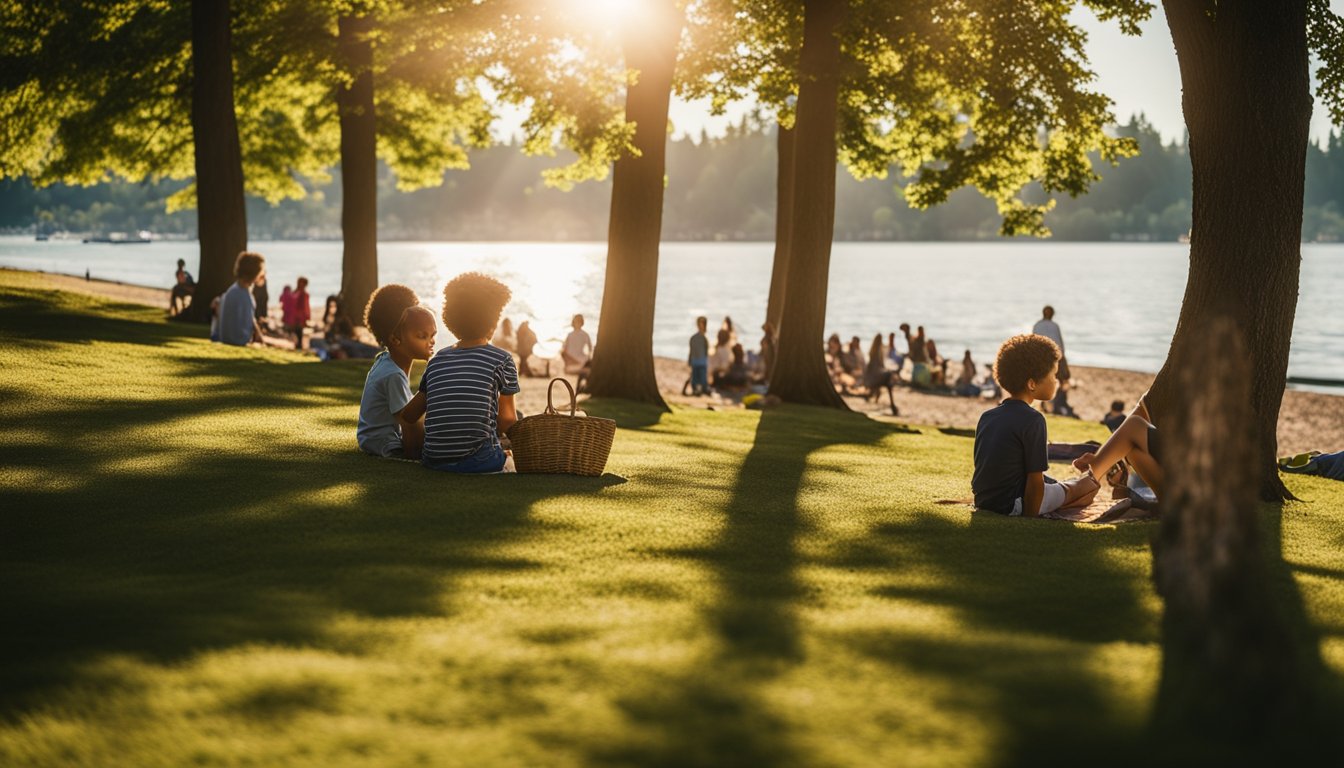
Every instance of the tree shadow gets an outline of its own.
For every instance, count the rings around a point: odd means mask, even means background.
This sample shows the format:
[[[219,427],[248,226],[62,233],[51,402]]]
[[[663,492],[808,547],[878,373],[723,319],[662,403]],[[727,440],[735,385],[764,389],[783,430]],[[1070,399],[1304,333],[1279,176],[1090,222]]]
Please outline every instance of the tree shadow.
[[[992,751],[1003,765],[1048,764],[1081,761],[1091,764],[1124,765],[1141,756],[1133,746],[1144,725],[1143,718],[1115,710],[1114,698],[1082,646],[1157,643],[1157,617],[1144,604],[1149,582],[1111,557],[1118,550],[1146,549],[1147,531],[1134,526],[1111,529],[1012,518],[972,512],[969,527],[946,516],[927,516],[872,526],[866,535],[836,548],[827,564],[870,574],[871,594],[884,600],[908,602],[948,612],[964,630],[951,635],[900,629],[863,629],[841,638],[859,652],[892,668],[893,674],[919,673],[963,682],[947,705],[991,732],[997,741]]]
[[[664,766],[733,765],[805,765],[810,762],[791,738],[789,723],[765,703],[759,689],[804,660],[796,605],[805,594],[797,573],[801,559],[796,542],[810,528],[799,512],[799,499],[811,455],[824,448],[842,444],[873,444],[903,431],[902,427],[825,409],[786,407],[763,411],[752,445],[741,466],[717,541],[709,547],[664,552],[703,564],[718,583],[720,598],[704,609],[708,626],[713,630],[713,651],[681,677],[655,680],[645,692],[619,701],[634,734],[617,744],[594,749],[593,759],[600,763]]]
[[[591,416],[614,420],[620,429],[644,430],[657,426],[668,412],[660,407],[632,401],[613,398],[590,398],[579,403],[579,407]]]
[[[40,291],[9,286],[0,295],[0,327],[8,345],[30,350],[52,349],[71,343],[102,341],[159,347],[169,341],[194,337],[186,328],[153,321],[156,311],[143,306],[103,302],[96,304],[98,312],[86,311],[74,299],[64,295],[65,303],[54,303],[50,295]]]
[[[163,664],[187,659],[203,651],[272,642],[360,653],[368,639],[340,628],[340,617],[451,616],[454,585],[469,574],[510,574],[544,567],[532,558],[503,554],[506,545],[570,525],[533,519],[530,512],[541,500],[570,496],[592,497],[625,480],[615,477],[498,476],[464,477],[429,472],[412,463],[376,459],[358,453],[352,436],[363,370],[278,358],[274,354],[197,356],[189,354],[156,357],[155,372],[170,371],[156,389],[184,388],[180,396],[152,399],[132,391],[121,397],[64,398],[6,385],[0,403],[0,466],[0,604],[6,607],[6,631],[0,634],[0,720],[15,721],[36,708],[59,702],[89,684],[89,664],[116,653]],[[13,310],[25,315],[25,332],[36,345],[92,338],[115,340],[124,330],[136,344],[172,338],[178,333],[153,334],[156,323],[130,321],[126,328],[93,317],[47,323],[30,306],[0,305],[0,324],[9,333]],[[312,442],[302,408],[348,409],[349,443]],[[258,692],[261,708],[324,698],[324,691]]]

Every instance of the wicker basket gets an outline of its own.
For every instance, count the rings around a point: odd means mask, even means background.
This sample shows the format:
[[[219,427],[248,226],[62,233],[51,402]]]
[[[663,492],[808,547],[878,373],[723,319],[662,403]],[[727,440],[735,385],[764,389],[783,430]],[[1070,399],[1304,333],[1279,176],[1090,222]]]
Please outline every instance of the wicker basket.
[[[548,387],[546,408],[543,413],[522,418],[507,430],[507,434],[512,445],[515,465],[518,473],[558,473],[597,476],[602,475],[611,448],[617,424],[613,420],[575,415],[577,398],[572,387],[565,378],[553,378]],[[570,413],[565,415],[558,413],[552,403],[552,390],[556,381],[564,384],[570,395]]]

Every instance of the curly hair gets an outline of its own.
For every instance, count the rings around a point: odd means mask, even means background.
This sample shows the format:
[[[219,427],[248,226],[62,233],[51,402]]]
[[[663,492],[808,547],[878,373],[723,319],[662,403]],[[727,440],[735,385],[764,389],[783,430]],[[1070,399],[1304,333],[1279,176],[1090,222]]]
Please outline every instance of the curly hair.
[[[502,311],[511,298],[511,290],[501,282],[490,276],[476,272],[468,272],[455,277],[446,284],[443,290],[444,301],[442,315],[445,326],[459,340],[488,338],[495,329]]]
[[[994,377],[1002,388],[1013,395],[1021,394],[1027,387],[1028,380],[1040,380],[1045,378],[1061,357],[1058,346],[1049,338],[1035,334],[1022,334],[1011,337],[1003,343],[998,352],[994,366]]]
[[[392,333],[406,309],[419,304],[419,299],[412,289],[402,284],[385,284],[373,292],[365,308],[363,321],[380,345],[387,346]]]
[[[266,258],[260,253],[245,251],[239,253],[235,260],[234,273],[236,278],[250,281],[256,279],[261,272]]]

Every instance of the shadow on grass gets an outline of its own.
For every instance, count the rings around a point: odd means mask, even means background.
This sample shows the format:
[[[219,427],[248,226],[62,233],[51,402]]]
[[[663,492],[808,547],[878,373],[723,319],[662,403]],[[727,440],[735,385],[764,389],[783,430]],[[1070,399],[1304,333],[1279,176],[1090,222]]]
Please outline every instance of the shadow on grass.
[[[790,739],[790,725],[763,702],[758,689],[803,660],[796,604],[805,597],[797,574],[800,558],[795,544],[807,525],[799,516],[798,501],[812,453],[837,444],[871,444],[903,431],[900,427],[824,409],[788,407],[763,411],[752,446],[742,463],[719,539],[712,547],[671,552],[703,564],[714,576],[720,587],[720,599],[706,608],[707,619],[716,636],[717,650],[685,677],[659,681],[645,693],[620,702],[636,733],[617,745],[596,750],[595,759],[603,763],[657,766],[739,765],[806,765],[809,760]]]
[[[181,370],[161,388],[183,394],[160,400],[92,396],[75,400],[6,385],[0,407],[0,463],[9,477],[0,486],[0,599],[7,629],[0,635],[0,719],[14,721],[89,684],[87,663],[115,653],[167,664],[209,649],[273,642],[355,652],[380,639],[334,628],[342,616],[390,617],[452,614],[453,582],[469,573],[506,573],[542,567],[532,559],[500,555],[499,546],[562,525],[531,520],[528,512],[539,500],[573,494],[591,496],[622,479],[533,476],[460,477],[428,472],[413,463],[379,460],[359,454],[353,446],[353,421],[363,370],[267,359],[266,355],[212,358],[175,355],[157,358]],[[98,339],[153,344],[179,335],[163,324],[54,313],[6,294],[0,302],[0,327],[10,334],[17,326],[32,345],[52,344],[73,355],[68,342]],[[351,409],[349,450],[311,445],[301,408],[339,405]],[[260,691],[237,705],[269,718],[279,710],[321,705],[329,694],[317,689]],[[233,415],[219,434],[206,433],[203,418]]]
[[[836,549],[828,564],[866,574],[875,597],[945,610],[967,631],[952,634],[899,629],[864,629],[840,638],[864,655],[891,666],[894,675],[913,673],[962,682],[947,705],[978,724],[986,724],[998,743],[993,752],[1004,765],[1053,764],[1080,759],[1089,764],[1126,764],[1141,755],[1133,745],[1142,732],[1143,718],[1115,710],[1115,698],[1097,672],[1087,646],[1123,643],[1150,644],[1158,642],[1157,618],[1143,605],[1149,582],[1111,556],[1118,550],[1146,549],[1149,530],[1134,526],[1111,530],[1084,530],[1056,522],[1013,519],[986,513],[972,513],[969,527],[944,516],[927,516],[872,526],[867,535]]]
[[[103,302],[98,304],[100,311],[95,314],[83,310],[83,305],[66,294],[59,294],[61,301],[53,301],[51,293],[29,289],[6,287],[0,295],[0,330],[8,345],[31,350],[51,349],[67,344],[97,340],[151,346],[159,346],[171,340],[205,335],[200,328],[190,328],[158,322],[149,322],[156,312],[143,306]]]

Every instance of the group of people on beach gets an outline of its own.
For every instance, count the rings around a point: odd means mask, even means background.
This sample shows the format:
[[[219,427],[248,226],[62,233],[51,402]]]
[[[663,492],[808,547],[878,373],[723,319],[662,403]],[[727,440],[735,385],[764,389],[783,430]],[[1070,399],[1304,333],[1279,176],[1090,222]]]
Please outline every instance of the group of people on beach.
[[[515,330],[511,319],[503,318],[492,337],[491,344],[517,354],[519,375],[525,377],[549,374],[550,358],[536,356],[539,340],[528,319],[520,322]],[[584,330],[585,320],[583,314],[575,314],[571,320],[571,329],[561,345],[560,356],[565,373],[576,375],[581,389],[590,369],[593,347],[592,337]],[[540,375],[532,369],[534,362],[539,362],[545,366]]]
[[[767,385],[773,369],[777,340],[772,323],[767,322],[762,325],[763,334],[758,351],[748,351],[739,341],[736,327],[731,317],[725,316],[716,334],[712,353],[708,335],[708,318],[700,315],[696,320],[696,331],[689,339],[688,363],[692,372],[683,392],[695,396],[708,395],[714,390],[731,394],[741,394],[753,386]]]
[[[376,341],[361,400],[355,440],[361,450],[374,456],[414,460],[431,469],[457,473],[509,472],[512,460],[501,437],[520,418],[513,399],[519,392],[519,366],[527,373],[538,340],[525,320],[516,328],[499,318],[512,293],[506,285],[487,275],[467,272],[449,281],[443,291],[442,321],[459,342],[435,353],[436,319],[409,287],[393,283],[377,289],[364,309],[363,322]],[[1049,516],[1091,505],[1104,477],[1121,489],[1128,465],[1159,499],[1164,482],[1159,435],[1142,400],[1130,415],[1118,400],[1102,421],[1114,430],[1106,444],[1073,460],[1081,476],[1059,482],[1047,476],[1049,451],[1045,418],[1032,404],[1054,402],[1069,378],[1062,337],[1048,305],[1031,333],[1011,337],[1000,348],[990,372],[994,390],[1008,395],[981,416],[974,436],[972,488],[976,507],[1010,515]],[[976,367],[967,349],[956,384],[948,386],[947,363],[923,328],[901,324],[907,352],[898,352],[895,333],[874,336],[865,361],[857,336],[846,349],[835,334],[827,342],[826,361],[838,390],[870,396],[896,385],[909,361],[911,386],[980,395],[985,385],[976,383]],[[711,353],[707,317],[700,316],[689,342],[690,390],[697,395],[713,387],[734,388],[769,382],[777,347],[773,326],[766,322],[760,352],[748,359],[730,317],[723,318]],[[214,336],[223,343],[245,345],[263,336],[256,287],[265,283],[265,257],[245,251],[235,259],[236,282],[216,301]],[[592,340],[578,314],[560,352],[567,372],[585,376],[591,363]],[[306,280],[299,279],[296,291],[286,286],[281,299],[284,325],[302,341],[307,314]],[[324,321],[336,325],[345,316],[338,297],[330,297]],[[409,374],[416,359],[428,362],[416,393],[411,391]],[[180,291],[172,291],[170,309],[176,311]],[[1115,505],[1126,508],[1128,496]]]

